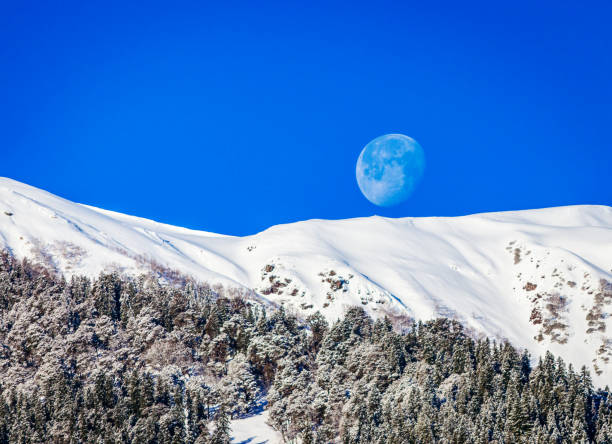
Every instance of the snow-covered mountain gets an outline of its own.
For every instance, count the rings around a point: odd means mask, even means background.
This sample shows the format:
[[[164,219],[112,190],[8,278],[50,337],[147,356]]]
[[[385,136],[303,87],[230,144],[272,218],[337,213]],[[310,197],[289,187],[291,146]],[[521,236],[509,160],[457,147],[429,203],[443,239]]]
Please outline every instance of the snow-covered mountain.
[[[252,289],[262,297],[306,315],[318,310],[333,320],[349,305],[360,305],[373,315],[387,314],[422,319],[444,316],[459,320],[476,333],[506,339],[529,350],[536,356],[549,349],[577,366],[588,365],[599,383],[608,383],[612,374],[612,207],[600,206],[577,206],[453,217],[409,218],[394,219],[374,217],[335,221],[315,220],[277,226],[251,236],[233,237],[176,227],[67,201],[48,192],[5,178],[0,178],[0,246],[18,257],[27,257],[67,274],[96,275],[104,269],[134,274],[154,270],[166,276],[171,269],[226,288]]]

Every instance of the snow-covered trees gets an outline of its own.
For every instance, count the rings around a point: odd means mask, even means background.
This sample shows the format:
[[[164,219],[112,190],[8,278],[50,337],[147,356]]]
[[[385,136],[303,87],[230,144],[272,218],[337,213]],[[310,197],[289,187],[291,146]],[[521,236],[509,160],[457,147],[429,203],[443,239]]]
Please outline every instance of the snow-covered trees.
[[[229,363],[227,373],[221,382],[221,391],[223,399],[228,399],[232,400],[231,407],[228,407],[229,412],[232,417],[247,414],[253,410],[260,395],[260,386],[247,359],[242,353],[237,353]]]
[[[531,369],[529,356],[506,344],[492,344],[487,340],[475,341],[467,337],[458,323],[443,319],[419,324],[409,334],[399,335],[382,321],[373,322],[357,309],[352,309],[323,336],[315,361],[307,359],[297,365],[282,364],[268,396],[271,422],[288,439],[298,438],[308,442],[374,442],[378,443],[483,442],[513,443],[518,442],[597,442],[598,434],[606,440],[612,412],[608,389],[595,393],[587,371],[583,370],[578,374],[548,353],[535,369]]]
[[[231,419],[258,411],[267,403],[270,423],[288,440],[310,443],[469,443],[529,443],[593,442],[612,443],[612,406],[609,389],[595,389],[587,369],[576,370],[548,352],[533,369],[528,355],[509,345],[471,339],[457,322],[443,319],[419,323],[407,332],[397,333],[388,319],[373,320],[360,308],[349,308],[343,318],[330,326],[319,313],[301,321],[282,309],[266,312],[261,306],[238,299],[228,299],[192,283],[179,288],[164,286],[147,276],[128,280],[113,273],[92,281],[78,276],[67,281],[0,253],[0,442],[141,443],[160,444],[229,443]]]

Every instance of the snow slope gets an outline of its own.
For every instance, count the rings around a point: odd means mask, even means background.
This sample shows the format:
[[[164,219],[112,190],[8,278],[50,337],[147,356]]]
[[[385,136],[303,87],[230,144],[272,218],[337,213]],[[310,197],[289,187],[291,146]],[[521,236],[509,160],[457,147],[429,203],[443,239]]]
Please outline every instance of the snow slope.
[[[263,411],[258,414],[246,418],[236,419],[231,422],[231,434],[232,444],[279,444],[283,442],[281,434],[267,424],[268,416],[268,411]]]
[[[536,356],[548,349],[579,366],[590,366],[599,382],[609,382],[612,375],[612,285],[612,207],[600,206],[577,206],[453,217],[409,218],[394,219],[374,217],[335,221],[315,220],[277,226],[251,236],[235,237],[191,230],[77,204],[13,180],[0,177],[0,246],[17,256],[31,258],[64,273],[95,276],[104,269],[136,274],[152,269],[165,275],[166,267],[227,288],[252,289],[267,300],[283,304],[304,315],[320,310],[332,321],[349,305],[360,305],[376,317],[382,313],[421,319],[443,316],[458,319],[474,332],[505,339],[529,349]]]

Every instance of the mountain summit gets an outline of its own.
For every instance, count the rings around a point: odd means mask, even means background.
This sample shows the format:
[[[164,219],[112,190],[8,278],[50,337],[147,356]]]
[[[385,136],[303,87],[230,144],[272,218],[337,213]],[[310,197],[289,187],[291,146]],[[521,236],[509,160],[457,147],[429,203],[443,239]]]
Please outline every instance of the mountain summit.
[[[68,276],[79,274],[94,276],[105,270],[134,275],[152,270],[167,280],[180,273],[225,288],[253,291],[263,298],[306,316],[319,310],[332,321],[351,305],[363,306],[373,316],[387,315],[418,320],[442,316],[457,319],[475,333],[509,341],[538,355],[548,349],[577,366],[587,365],[596,375],[596,379],[609,381],[612,374],[612,207],[600,206],[575,206],[463,216],[389,219],[377,216],[336,221],[314,220],[276,226],[251,236],[235,237],[182,228],[79,204],[7,178],[0,178],[0,247],[19,258],[28,258]]]

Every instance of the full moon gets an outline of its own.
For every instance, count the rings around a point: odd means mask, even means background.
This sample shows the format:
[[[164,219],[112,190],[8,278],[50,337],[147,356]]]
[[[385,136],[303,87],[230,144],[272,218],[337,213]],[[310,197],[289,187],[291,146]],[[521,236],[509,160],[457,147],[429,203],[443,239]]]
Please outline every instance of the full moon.
[[[375,205],[386,207],[397,205],[410,197],[424,175],[425,165],[425,157],[423,149],[413,138],[400,134],[388,134],[376,138],[366,145],[359,156],[356,167],[356,177],[359,188],[365,197]]]

